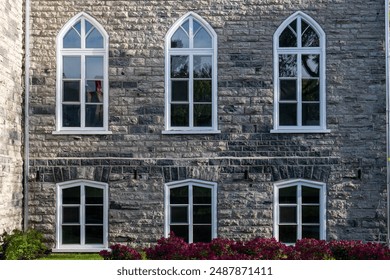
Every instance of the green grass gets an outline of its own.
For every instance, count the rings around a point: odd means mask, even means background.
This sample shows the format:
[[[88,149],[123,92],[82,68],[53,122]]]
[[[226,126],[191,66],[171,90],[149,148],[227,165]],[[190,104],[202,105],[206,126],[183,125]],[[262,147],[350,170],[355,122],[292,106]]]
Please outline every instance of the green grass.
[[[103,258],[96,253],[53,253],[51,254],[38,259],[40,260],[103,260]]]

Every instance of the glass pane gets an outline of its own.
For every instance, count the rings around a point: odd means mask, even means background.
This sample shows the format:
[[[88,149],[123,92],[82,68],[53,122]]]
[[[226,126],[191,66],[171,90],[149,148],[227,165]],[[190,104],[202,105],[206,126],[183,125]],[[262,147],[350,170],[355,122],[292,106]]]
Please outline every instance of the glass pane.
[[[171,126],[189,126],[189,106],[185,104],[171,104]]]
[[[98,80],[88,80],[90,81],[86,81],[86,102],[89,103],[103,103],[103,96],[102,85],[102,81]]]
[[[172,81],[172,101],[188,101],[188,81]]]
[[[194,225],[193,228],[193,241],[194,243],[199,242],[204,242],[206,243],[211,242],[212,238],[212,226],[210,225]]]
[[[171,48],[189,48],[189,38],[185,31],[181,28],[178,28],[176,32],[174,34],[171,39]]]
[[[288,126],[290,125],[293,126],[297,125],[297,106],[294,102],[294,104],[284,104],[280,103],[279,106],[279,125],[283,125]]]
[[[86,33],[89,33],[92,28],[94,28],[94,27],[89,21],[85,20],[86,29]]]
[[[312,54],[308,55],[302,55],[302,77],[307,78],[315,77],[319,77],[319,55],[315,55]]]
[[[211,224],[211,206],[198,206],[194,205],[193,208],[193,223],[198,224]]]
[[[319,203],[320,195],[320,189],[309,187],[302,186],[302,203]]]
[[[182,27],[187,34],[189,34],[189,20],[187,20],[187,21],[183,23],[181,27]]]
[[[62,244],[80,244],[80,226],[62,226]]]
[[[320,211],[319,210],[319,206],[302,206],[302,222],[305,223],[319,223],[320,221],[319,215]]]
[[[296,223],[297,221],[297,210],[296,206],[280,206],[280,218],[279,222],[282,223]]]
[[[194,107],[194,126],[197,127],[210,127],[212,124],[212,108],[211,104],[195,104]]]
[[[193,19],[193,34],[196,34],[199,29],[203,27],[201,25],[197,20]]]
[[[86,127],[103,127],[103,105],[86,105],[86,116],[85,123]]]
[[[63,119],[62,119],[64,128],[65,127],[80,127],[80,106],[78,105],[63,105]]]
[[[103,204],[103,198],[104,190],[99,188],[91,187],[85,187],[85,203],[88,204]]]
[[[185,187],[181,187],[175,188],[170,189],[170,204],[188,204],[188,188],[186,185]]]
[[[86,79],[103,79],[103,57],[101,56],[87,56],[86,59]]]
[[[68,188],[62,189],[62,204],[80,204],[80,187],[70,187],[72,188]]]
[[[86,226],[85,229],[85,243],[88,244],[102,244],[103,242],[103,226]]]
[[[103,36],[101,34],[95,27],[87,36],[86,41],[86,48],[103,48],[104,46]]]
[[[303,20],[302,20],[301,24],[302,28],[302,47],[319,47],[319,38],[318,34],[314,31],[314,29]]]
[[[212,78],[212,57],[210,56],[194,56],[194,78]]]
[[[305,101],[319,101],[319,79],[303,79],[302,82],[302,100]]]
[[[180,237],[184,239],[184,241],[188,243],[188,232],[189,234],[188,226],[186,225],[171,225],[170,227],[170,231],[174,232],[175,236],[176,236]]]
[[[194,48],[212,48],[212,39],[209,33],[202,27],[195,35],[194,40]]]
[[[62,216],[63,221],[61,221],[65,224],[66,223],[80,223],[80,214],[79,207],[63,207],[63,218]]]
[[[81,78],[81,58],[78,56],[64,56],[63,59],[63,78],[66,79],[77,79]]]
[[[189,57],[187,56],[171,56],[171,78],[188,78],[189,76],[189,71],[188,67],[189,61]]]
[[[279,203],[282,204],[293,204],[297,203],[297,187],[295,186],[291,187],[281,188],[279,190]]]
[[[66,102],[79,102],[80,100],[80,81],[64,81],[63,84],[63,101]]]
[[[212,100],[212,84],[211,80],[194,80],[194,89],[193,87],[194,95],[194,102],[211,102]]]
[[[297,226],[291,225],[280,225],[279,228],[279,241],[285,243],[295,243],[297,239]]]
[[[295,80],[280,80],[280,100],[297,100],[297,81]]]
[[[188,207],[186,206],[171,206],[171,223],[188,223]]]
[[[320,117],[320,108],[319,103],[313,103],[315,104],[309,103],[311,104],[302,104],[302,125],[307,126],[318,126],[320,123],[319,119]]]
[[[212,190],[209,188],[193,186],[193,203],[196,204],[211,204],[211,200]]]
[[[86,224],[103,224],[103,206],[86,206],[85,209],[85,220]]]
[[[320,239],[320,227],[318,226],[302,226],[302,238],[309,238]]]
[[[296,22],[296,20],[294,20],[289,26],[284,29],[279,38],[279,47],[297,47]]]
[[[279,77],[297,77],[297,55],[283,54],[281,55],[279,55]]]
[[[66,48],[81,48],[81,39],[80,35],[81,31],[81,24],[82,23],[78,22],[67,32],[63,39],[63,47]]]

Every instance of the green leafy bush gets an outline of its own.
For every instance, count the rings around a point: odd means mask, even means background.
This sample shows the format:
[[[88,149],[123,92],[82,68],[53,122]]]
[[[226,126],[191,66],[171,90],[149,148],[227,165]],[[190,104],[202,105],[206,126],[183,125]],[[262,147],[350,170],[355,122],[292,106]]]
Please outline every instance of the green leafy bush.
[[[19,230],[14,230],[11,234],[5,233],[1,235],[1,239],[2,244],[0,247],[0,251],[3,259],[10,260],[28,260],[35,259],[45,254],[48,250],[47,246],[43,243],[43,235],[39,232],[33,229],[30,229],[24,232]]]

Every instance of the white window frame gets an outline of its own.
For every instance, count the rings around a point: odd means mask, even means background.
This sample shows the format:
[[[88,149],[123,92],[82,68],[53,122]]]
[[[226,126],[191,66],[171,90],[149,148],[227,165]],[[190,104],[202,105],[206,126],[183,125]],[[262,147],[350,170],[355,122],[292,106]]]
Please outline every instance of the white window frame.
[[[301,192],[302,186],[318,189],[320,190],[320,194],[319,205],[320,212],[319,216],[320,222],[320,240],[326,240],[326,184],[324,183],[301,179],[294,179],[296,180],[291,180],[279,182],[274,184],[274,207],[273,211],[274,219],[274,237],[279,241],[279,227],[280,223],[279,202],[279,189],[297,186],[297,204],[290,204],[297,207],[297,240],[302,239],[302,199]],[[288,205],[287,203],[282,205]]]
[[[193,12],[189,12],[178,20],[168,31],[165,38],[165,130],[161,133],[166,134],[206,134],[221,133],[218,129],[217,108],[217,87],[218,89],[217,80],[217,35],[212,27],[199,15]],[[170,69],[171,63],[169,58],[173,55],[185,55],[190,57],[191,60],[194,55],[207,55],[212,56],[212,123],[210,127],[193,127],[193,99],[192,92],[189,93],[189,104],[190,108],[189,113],[189,126],[183,127],[175,127],[171,126],[171,94]],[[188,18],[190,20],[194,19],[199,22],[204,29],[208,32],[212,39],[212,49],[204,48],[193,48],[192,45],[193,40],[190,38],[190,48],[171,48],[171,38],[177,30]],[[189,79],[190,83],[193,81],[192,72],[191,70]],[[190,37],[193,35],[190,29]]]
[[[56,95],[56,131],[53,131],[53,134],[112,134],[108,129],[108,116],[109,94],[108,65],[109,38],[108,34],[99,22],[85,12],[81,12],[68,21],[59,32],[56,39],[57,64]],[[80,127],[63,127],[62,110],[62,100],[63,82],[62,78],[63,60],[63,56],[81,56],[81,82],[80,86],[81,90],[80,103],[80,116],[81,120]],[[85,127],[85,95],[83,94],[85,89],[85,56],[103,56],[103,83],[102,87],[103,91],[103,127]],[[85,48],[86,39],[83,35],[84,34],[85,20],[89,21],[100,33],[103,37],[103,48]],[[63,38],[72,27],[75,24],[81,20],[82,35],[81,37],[81,48],[63,48]]]
[[[59,252],[98,252],[101,250],[108,248],[108,209],[109,205],[108,194],[108,184],[104,183],[86,180],[73,180],[75,181],[70,181],[56,184],[57,192],[56,197],[57,201],[56,226],[56,248],[52,251]],[[80,230],[81,244],[62,244],[62,197],[62,189],[72,188],[73,187],[81,187],[80,216],[80,225],[81,229]],[[103,191],[103,244],[85,244],[85,233],[84,229],[85,225],[85,198],[84,191],[86,186],[104,190]]]
[[[168,183],[164,185],[164,207],[165,205],[164,214],[165,218],[164,227],[164,235],[167,239],[169,237],[171,216],[170,211],[170,189],[188,186],[189,190],[189,201],[188,205],[189,209],[188,214],[189,238],[189,243],[192,243],[193,239],[193,194],[192,189],[193,185],[205,188],[211,189],[212,194],[211,201],[211,209],[212,213],[211,224],[211,239],[217,238],[217,185],[216,183],[199,180],[189,179],[181,181]]]
[[[278,28],[274,34],[273,39],[273,43],[274,90],[274,126],[270,133],[328,133],[331,131],[326,128],[326,53],[325,49],[326,45],[326,35],[320,25],[309,16],[302,12],[298,11],[287,18]],[[316,54],[320,56],[320,69],[319,73],[320,89],[320,96],[319,100],[320,104],[320,118],[318,126],[302,126],[302,97],[300,88],[301,72],[300,59],[297,60],[298,74],[297,81],[298,79],[297,114],[297,126],[287,126],[279,125],[279,102],[280,98],[279,93],[279,54],[296,54],[300,58],[302,54]],[[320,43],[319,47],[301,47],[301,21],[303,18],[317,33],[319,37]],[[297,47],[279,47],[279,37],[286,27],[297,18],[297,28],[298,32],[297,39]]]

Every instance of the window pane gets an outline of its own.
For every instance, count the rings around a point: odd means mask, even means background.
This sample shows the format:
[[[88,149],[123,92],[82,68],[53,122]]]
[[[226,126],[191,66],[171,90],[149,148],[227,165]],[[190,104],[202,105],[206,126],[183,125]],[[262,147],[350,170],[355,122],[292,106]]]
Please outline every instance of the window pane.
[[[319,103],[313,103],[315,104],[309,103],[311,104],[304,104],[306,103],[302,104],[302,125],[306,126],[310,126],[319,125],[319,124],[320,112],[319,114],[320,108]]]
[[[302,226],[302,238],[309,238],[320,239],[320,227],[318,226]]]
[[[80,81],[64,81],[63,84],[63,101],[66,102],[79,102],[80,100]]]
[[[63,221],[61,222],[66,223],[80,223],[80,214],[79,207],[63,207],[63,218],[62,216]]]
[[[302,20],[301,24],[302,28],[302,47],[319,47],[319,38],[318,34],[314,31],[314,29],[303,20]]]
[[[62,119],[64,128],[65,127],[80,127],[80,106],[78,105],[63,105],[63,119]]]
[[[81,58],[78,56],[64,56],[63,59],[63,78],[66,79],[79,79],[81,76]]]
[[[62,244],[80,244],[80,226],[62,226]]]
[[[189,230],[187,225],[171,225],[170,227],[170,231],[174,232],[175,236],[177,236],[183,238],[187,243],[189,242],[188,237]]]
[[[188,223],[188,207],[186,206],[171,206],[171,223]]]
[[[279,222],[282,223],[296,223],[297,221],[297,210],[296,206],[280,206],[280,217]]]
[[[302,206],[302,222],[305,223],[318,223],[320,222],[319,213],[319,206]]]
[[[172,81],[172,101],[188,101],[188,81]]]
[[[185,31],[181,28],[178,28],[176,32],[174,34],[171,39],[171,48],[189,48],[189,38]]]
[[[103,204],[103,198],[104,190],[99,188],[91,187],[85,187],[85,203],[88,204]]]
[[[95,28],[87,35],[86,42],[86,47],[89,48],[103,48],[103,37],[99,31]]]
[[[188,20],[181,25],[181,26],[186,33],[189,34],[189,20]]]
[[[68,188],[62,189],[62,204],[80,204],[80,187],[71,187],[73,188]]]
[[[94,27],[89,21],[85,20],[85,26],[87,35],[93,27],[94,29]]]
[[[284,29],[279,38],[279,46],[282,47],[297,47],[297,43],[296,20],[294,20],[291,24]]]
[[[85,126],[88,127],[103,127],[103,105],[87,105],[86,108],[86,115]]]
[[[186,185],[185,187],[171,188],[170,191],[170,204],[188,204],[188,188]]]
[[[297,55],[283,54],[281,55],[279,55],[279,77],[297,77]]]
[[[103,57],[101,56],[87,56],[86,59],[86,79],[103,79]]]
[[[194,102],[211,102],[212,100],[212,85],[211,80],[194,80]]]
[[[212,57],[210,56],[194,56],[194,78],[212,78]]]
[[[195,34],[194,41],[194,48],[212,48],[212,40],[210,35],[203,27]]]
[[[293,225],[280,225],[279,228],[279,241],[285,243],[295,243],[297,239],[297,227]]]
[[[194,126],[199,127],[210,127],[212,124],[212,113],[211,115],[212,108],[211,104],[195,104],[194,107]]]
[[[319,79],[303,79],[302,82],[302,100],[305,101],[319,101]]]
[[[320,190],[316,188],[302,186],[302,203],[320,203]]]
[[[66,48],[81,48],[81,39],[80,35],[81,31],[81,23],[79,22],[73,26],[66,34],[63,39],[63,47]]]
[[[189,71],[188,67],[189,61],[189,57],[187,56],[171,56],[171,77],[174,78],[188,78],[189,76]]]
[[[211,206],[198,206],[194,205],[193,208],[193,223],[198,224],[210,224],[211,222]]]
[[[86,206],[85,209],[85,220],[86,224],[103,224],[103,206]]]
[[[212,190],[209,188],[193,186],[193,203],[196,204],[211,204],[211,200]]]
[[[297,100],[297,84],[296,80],[280,80],[280,100]]]
[[[199,29],[203,27],[201,25],[197,20],[193,19],[193,34],[196,34]]]
[[[103,244],[103,226],[86,226],[85,229],[85,243],[88,244]]]
[[[307,78],[315,77],[319,77],[319,55],[315,55],[312,54],[308,55],[302,55],[302,77]]]
[[[90,81],[86,81],[86,102],[89,103],[103,103],[103,99],[102,82],[101,80],[88,80]]]
[[[279,106],[279,124],[289,126],[289,125],[293,126],[297,125],[297,106],[294,102],[294,104],[284,104],[280,103]]]
[[[189,106],[185,104],[171,104],[171,126],[189,126]]]
[[[212,226],[210,225],[194,225],[193,228],[193,241],[194,243],[199,242],[211,242],[212,238]]]
[[[290,203],[288,204],[293,204],[297,203],[297,187],[295,186],[291,187],[281,188],[279,190],[279,203],[281,204],[285,204]]]

